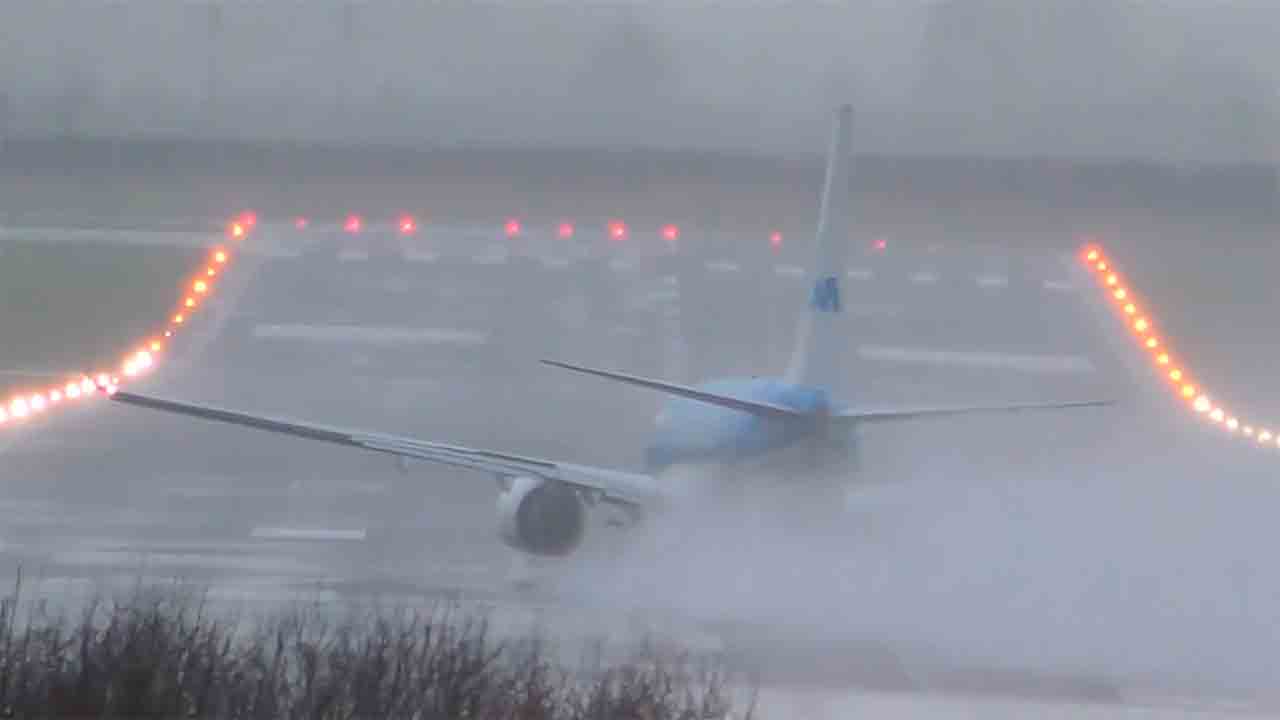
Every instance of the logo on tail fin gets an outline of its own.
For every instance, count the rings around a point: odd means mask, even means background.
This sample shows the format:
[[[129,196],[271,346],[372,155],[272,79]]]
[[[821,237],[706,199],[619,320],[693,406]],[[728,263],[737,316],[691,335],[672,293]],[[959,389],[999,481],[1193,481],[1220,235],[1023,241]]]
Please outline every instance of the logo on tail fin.
[[[841,302],[837,277],[829,276],[818,280],[814,287],[811,295],[810,304],[813,309],[819,312],[826,312],[835,313],[841,311]]]

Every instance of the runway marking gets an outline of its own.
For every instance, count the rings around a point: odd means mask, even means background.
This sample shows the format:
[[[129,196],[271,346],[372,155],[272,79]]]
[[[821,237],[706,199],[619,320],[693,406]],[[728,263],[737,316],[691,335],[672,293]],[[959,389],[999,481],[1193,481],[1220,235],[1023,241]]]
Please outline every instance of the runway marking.
[[[339,262],[355,262],[366,261],[370,258],[366,251],[354,250],[344,250],[339,253],[338,258]]]
[[[366,539],[368,533],[363,529],[304,528],[270,527],[255,527],[250,534],[254,539],[288,540],[335,540],[362,541]]]
[[[1008,284],[1008,277],[999,275],[983,275],[976,278],[976,281],[979,287],[989,288],[996,287],[1006,287]]]
[[[736,272],[740,270],[740,266],[736,263],[724,260],[706,262],[705,266],[708,271],[717,272]]]
[[[563,258],[547,258],[543,257],[541,261],[544,267],[550,269],[562,269],[570,266],[574,263],[571,259]]]
[[[919,271],[910,275],[910,281],[912,284],[923,285],[932,285],[937,283],[938,277],[936,273],[925,271]]]
[[[635,263],[619,258],[610,260],[609,265],[610,269],[616,272],[627,272],[635,269]]]
[[[489,334],[484,332],[441,328],[419,328],[336,325],[276,324],[260,324],[254,326],[254,338],[277,339],[292,339],[325,342],[348,342],[391,345],[396,344],[435,344],[482,345],[489,342]]]
[[[1075,286],[1069,282],[1063,281],[1045,280],[1042,286],[1047,290],[1062,292],[1070,292],[1075,290]]]
[[[777,275],[797,277],[804,275],[804,269],[798,266],[792,265],[778,265],[774,267]]]
[[[411,250],[404,253],[405,259],[410,262],[427,263],[433,263],[438,260],[438,256],[435,252]]]
[[[851,279],[864,280],[868,280],[872,278],[874,274],[870,269],[862,268],[852,268],[846,271],[846,276]]]
[[[1075,374],[1095,372],[1096,368],[1089,358],[1077,355],[1035,355],[961,351],[953,351],[871,345],[858,346],[857,354],[865,359],[912,364],[943,366],[997,368],[1040,374]]]
[[[510,258],[508,253],[503,252],[501,253],[491,253],[480,255],[476,255],[471,257],[473,264],[486,265],[493,265],[506,264]]]

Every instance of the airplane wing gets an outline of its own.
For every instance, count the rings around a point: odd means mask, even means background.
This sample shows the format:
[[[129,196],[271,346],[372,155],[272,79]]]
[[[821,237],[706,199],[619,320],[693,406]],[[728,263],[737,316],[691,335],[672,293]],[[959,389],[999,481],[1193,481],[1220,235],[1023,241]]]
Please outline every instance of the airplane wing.
[[[859,423],[887,422],[982,413],[1005,413],[1025,411],[1107,406],[1114,401],[1104,400],[1046,403],[1033,403],[992,406],[915,407],[887,408],[849,408],[833,413],[832,418]]]
[[[651,507],[662,502],[657,485],[649,475],[569,463],[378,433],[350,430],[248,414],[210,406],[185,403],[120,391],[110,396],[113,401],[145,408],[248,427],[311,440],[469,469],[501,476],[530,476],[559,481],[597,494],[602,500],[628,506]]]

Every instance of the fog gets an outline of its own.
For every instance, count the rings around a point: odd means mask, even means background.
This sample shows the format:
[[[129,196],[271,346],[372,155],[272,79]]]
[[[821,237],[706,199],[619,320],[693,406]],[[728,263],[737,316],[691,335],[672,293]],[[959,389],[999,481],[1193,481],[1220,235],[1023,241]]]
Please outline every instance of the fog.
[[[1280,10],[1268,3],[1120,2],[1101,0],[1044,6],[983,0],[903,3],[872,1],[801,6],[782,3],[463,3],[167,3],[139,2],[54,2],[7,8],[0,34],[0,89],[7,93],[2,124],[9,133],[162,134],[419,144],[612,145],[717,148],[775,153],[808,152],[822,144],[826,108],[848,99],[859,111],[859,146],[867,152],[1132,157],[1188,163],[1270,161],[1275,155],[1277,59],[1271,31],[1280,21]]]

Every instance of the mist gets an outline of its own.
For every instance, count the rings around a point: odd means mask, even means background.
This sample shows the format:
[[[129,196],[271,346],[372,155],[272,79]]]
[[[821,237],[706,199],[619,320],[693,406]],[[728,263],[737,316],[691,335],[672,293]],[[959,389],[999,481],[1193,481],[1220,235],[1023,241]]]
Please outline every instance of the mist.
[[[1019,5],[989,0],[900,3],[691,5],[687,3],[359,3],[324,0],[303,4],[60,2],[8,8],[0,52],[3,127],[8,134],[179,135],[367,144],[682,147],[787,154],[821,148],[826,109],[848,100],[858,109],[858,147],[868,153],[1143,158],[1185,163],[1271,162],[1275,155],[1277,60],[1270,30],[1280,23],[1280,9],[1265,3],[1128,3],[1099,0],[1051,6]]]

